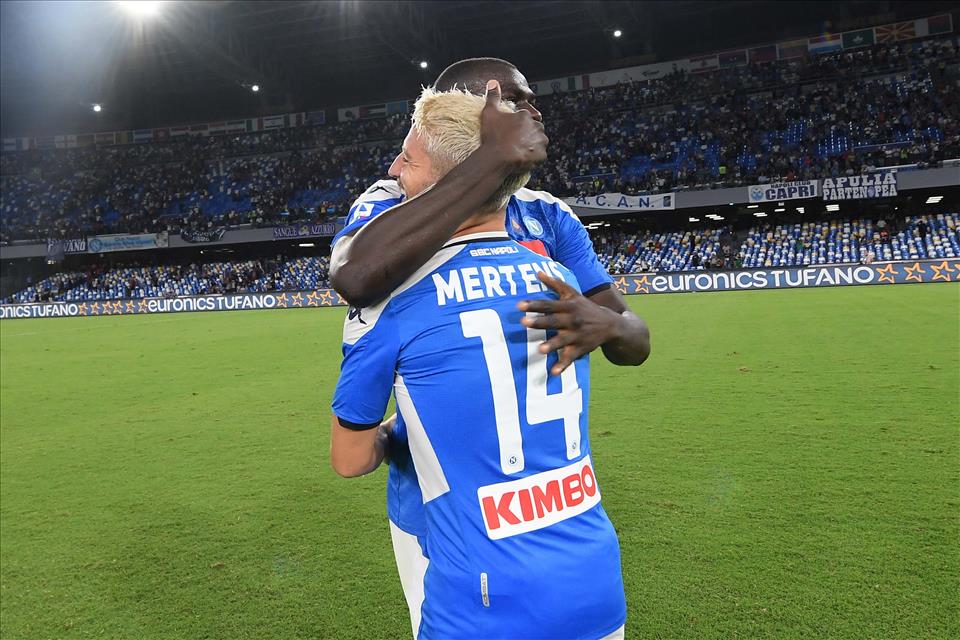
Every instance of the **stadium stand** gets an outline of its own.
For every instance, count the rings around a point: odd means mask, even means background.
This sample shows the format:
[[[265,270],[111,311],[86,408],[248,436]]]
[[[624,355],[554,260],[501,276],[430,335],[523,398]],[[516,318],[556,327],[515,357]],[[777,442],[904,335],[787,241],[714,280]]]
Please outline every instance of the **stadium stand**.
[[[737,236],[731,227],[667,232],[637,231],[627,232],[605,228],[593,231],[592,236],[600,262],[612,275],[647,271],[668,272],[742,268],[799,266],[960,257],[960,214],[955,213],[874,220],[857,218],[787,224],[768,224],[751,227],[736,247]],[[329,258],[325,257],[277,258],[187,265],[129,266],[58,273],[9,297],[4,303],[60,301],[71,302],[235,292],[302,291],[328,287]]]
[[[849,52],[749,64],[706,74],[677,72],[662,79],[546,96],[540,101],[551,140],[551,161],[539,170],[531,186],[562,196],[616,191],[635,194],[850,175],[875,167],[903,165],[933,166],[960,155],[960,104],[956,79],[948,76],[959,58],[956,36],[869,47]],[[237,136],[190,137],[175,141],[113,147],[4,153],[0,158],[2,201],[0,208],[0,242],[105,233],[140,232],[327,220],[339,214],[362,189],[385,173],[409,124],[405,115],[395,115],[384,119],[277,130]]]
[[[604,229],[595,231],[592,235],[599,258],[611,274],[650,271],[678,271],[729,268],[783,267],[882,261],[948,258],[960,256],[960,214],[952,213],[875,220],[850,218],[789,224],[764,224],[750,228],[737,249],[733,245],[734,234],[730,228],[660,233],[650,232],[626,232]]]

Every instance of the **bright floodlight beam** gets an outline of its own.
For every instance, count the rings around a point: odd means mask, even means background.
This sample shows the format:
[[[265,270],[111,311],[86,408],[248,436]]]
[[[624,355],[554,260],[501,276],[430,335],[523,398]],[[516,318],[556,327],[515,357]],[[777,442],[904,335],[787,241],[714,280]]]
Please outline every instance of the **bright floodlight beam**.
[[[623,34],[622,30],[618,29],[613,30],[613,37],[618,38],[620,38]]]
[[[254,84],[250,87],[251,91],[255,93],[260,91],[260,87],[258,84]]]
[[[98,104],[93,104],[92,106],[92,110],[96,113],[98,113],[102,111],[102,105]]]
[[[428,67],[428,62],[426,61],[420,61],[419,63],[419,67],[422,69],[427,69]]]
[[[157,14],[164,3],[162,0],[117,0],[117,4],[122,8],[131,14],[138,17],[149,17]]]

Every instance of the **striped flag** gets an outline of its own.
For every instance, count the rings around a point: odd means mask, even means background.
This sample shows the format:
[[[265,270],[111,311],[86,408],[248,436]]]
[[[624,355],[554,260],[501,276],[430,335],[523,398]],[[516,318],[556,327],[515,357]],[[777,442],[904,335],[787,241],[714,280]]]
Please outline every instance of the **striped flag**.
[[[136,143],[149,142],[153,140],[154,136],[154,131],[150,129],[143,130],[137,130],[133,131],[133,142]]]
[[[233,121],[229,121],[225,123],[225,132],[229,134],[242,133],[246,131],[247,124],[247,120],[235,120]]]
[[[875,43],[874,28],[868,28],[868,29],[846,32],[842,34],[842,45],[844,50],[866,47],[874,45]]]
[[[276,115],[262,118],[261,121],[263,130],[282,128],[286,127],[286,117],[283,115]]]
[[[718,54],[718,59],[719,67],[725,68],[747,64],[747,50],[736,50],[734,51],[729,51]]]
[[[261,122],[261,118],[251,118],[246,120],[246,132],[254,132],[258,131],[262,129]]]
[[[381,118],[387,116],[387,110],[385,103],[361,106],[359,110],[359,118],[364,119]]]
[[[937,16],[916,20],[915,27],[918,37],[952,32],[952,21],[950,13]]]
[[[777,46],[779,59],[788,59],[802,57],[808,53],[808,44],[806,40],[796,40],[780,43]]]
[[[719,57],[714,53],[713,55],[702,56],[689,59],[689,71],[692,73],[697,73],[708,72],[716,70],[719,68]]]
[[[226,133],[226,122],[219,122],[217,123],[210,123],[208,126],[208,135],[218,135]]]
[[[18,138],[4,138],[2,141],[2,150],[5,152],[18,151]]]
[[[95,136],[95,143],[98,144],[111,145],[115,144],[116,140],[114,132],[105,132],[103,133],[97,133]]]
[[[205,136],[209,135],[209,126],[206,122],[201,124],[196,124],[189,127],[189,131],[191,135],[196,135]]]
[[[889,43],[913,39],[916,36],[915,25],[913,21],[902,22],[875,27],[876,41],[880,43]]]
[[[55,136],[45,136],[43,137],[38,137],[34,138],[34,148],[43,150],[55,148]]]
[[[822,36],[811,38],[808,41],[808,49],[811,54],[818,55],[840,51],[842,48],[842,37],[838,34],[833,35],[827,34]]]
[[[751,63],[764,62],[773,61],[777,59],[778,55],[777,45],[771,45],[763,47],[755,48],[749,50],[749,59]]]
[[[169,132],[170,137],[177,137],[187,135],[190,133],[190,126],[178,126],[176,127],[170,127]]]

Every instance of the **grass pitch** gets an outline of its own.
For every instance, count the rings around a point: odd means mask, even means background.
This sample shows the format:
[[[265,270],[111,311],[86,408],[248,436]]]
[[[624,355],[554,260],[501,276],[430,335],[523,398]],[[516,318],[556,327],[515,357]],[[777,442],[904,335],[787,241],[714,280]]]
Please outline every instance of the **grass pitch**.
[[[940,284],[633,297],[629,302],[652,326],[652,359],[639,369],[619,369],[594,356],[591,420],[594,456],[607,510],[620,533],[629,610],[627,638],[959,638],[960,536],[958,433],[960,374],[960,286]],[[384,506],[384,471],[351,482],[337,478],[327,464],[330,395],[338,374],[341,309],[3,321],[0,334],[0,637],[13,638],[296,638],[379,639],[408,637],[408,621],[392,558]]]

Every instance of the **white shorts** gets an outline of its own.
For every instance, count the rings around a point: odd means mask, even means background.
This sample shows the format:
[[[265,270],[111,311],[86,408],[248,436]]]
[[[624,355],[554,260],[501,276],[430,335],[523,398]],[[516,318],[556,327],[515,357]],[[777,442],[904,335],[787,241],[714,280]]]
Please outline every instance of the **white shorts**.
[[[424,576],[430,561],[424,555],[417,537],[398,528],[394,523],[389,521],[391,538],[398,570],[405,599],[408,607],[411,623],[413,638],[417,638],[421,620],[421,609],[424,599]],[[598,640],[625,640],[625,626],[620,628]]]
[[[424,598],[424,578],[429,561],[424,555],[416,536],[400,530],[391,520],[390,525],[391,538],[398,570],[404,595],[409,611],[413,636],[417,638],[421,620],[421,609]]]

